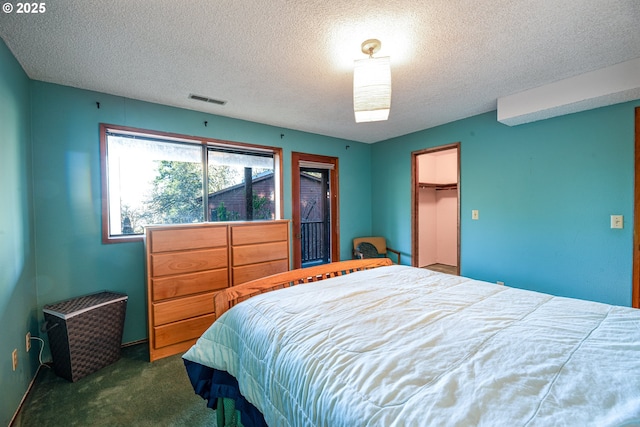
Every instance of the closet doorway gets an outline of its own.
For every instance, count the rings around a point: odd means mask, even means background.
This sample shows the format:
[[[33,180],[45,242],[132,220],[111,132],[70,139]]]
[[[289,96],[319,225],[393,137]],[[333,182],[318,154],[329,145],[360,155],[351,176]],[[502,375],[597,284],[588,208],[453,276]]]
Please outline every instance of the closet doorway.
[[[422,267],[452,274],[460,274],[460,142],[443,146],[416,151],[412,153],[412,266]]]

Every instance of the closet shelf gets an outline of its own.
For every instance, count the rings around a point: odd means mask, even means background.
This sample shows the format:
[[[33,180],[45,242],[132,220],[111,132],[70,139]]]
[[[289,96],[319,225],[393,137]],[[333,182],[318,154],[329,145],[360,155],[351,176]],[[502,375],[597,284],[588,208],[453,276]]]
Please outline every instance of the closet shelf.
[[[453,190],[457,189],[457,183],[443,183],[445,184],[439,183],[441,184],[433,183],[419,183],[419,187],[422,188],[433,188],[437,190]]]

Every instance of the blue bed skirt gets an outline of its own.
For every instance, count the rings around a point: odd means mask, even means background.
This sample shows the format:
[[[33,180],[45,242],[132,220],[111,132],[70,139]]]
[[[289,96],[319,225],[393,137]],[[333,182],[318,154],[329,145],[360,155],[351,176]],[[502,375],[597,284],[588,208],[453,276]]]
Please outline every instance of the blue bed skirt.
[[[235,407],[241,414],[241,422],[244,427],[267,427],[263,416],[258,409],[245,399],[239,391],[238,382],[233,376],[226,372],[213,369],[191,361],[183,359],[188,376],[196,394],[200,395],[204,399],[208,401],[207,406],[212,409],[217,409],[219,398],[227,398],[235,401]]]

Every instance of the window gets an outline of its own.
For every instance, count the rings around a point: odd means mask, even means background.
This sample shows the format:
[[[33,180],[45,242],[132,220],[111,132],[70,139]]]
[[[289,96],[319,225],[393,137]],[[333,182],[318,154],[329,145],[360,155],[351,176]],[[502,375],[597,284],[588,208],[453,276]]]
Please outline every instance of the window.
[[[141,240],[146,225],[196,223],[208,221],[263,220],[279,219],[281,210],[281,149],[168,134],[101,124],[101,154],[103,201],[103,242],[108,243],[119,241]]]
[[[275,188],[273,155],[260,153],[250,153],[224,150],[219,148],[208,148],[208,185],[209,189],[208,206],[209,217],[211,221],[256,220],[275,220]]]

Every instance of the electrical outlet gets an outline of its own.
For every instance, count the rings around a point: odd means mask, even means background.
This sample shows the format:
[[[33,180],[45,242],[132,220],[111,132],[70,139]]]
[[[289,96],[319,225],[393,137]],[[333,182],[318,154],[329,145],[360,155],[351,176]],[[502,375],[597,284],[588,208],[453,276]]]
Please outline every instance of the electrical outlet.
[[[12,353],[12,366],[14,372],[17,368],[18,364],[18,353],[17,349],[14,349]]]
[[[31,336],[30,332],[27,332],[25,339],[26,351],[29,352],[31,347]]]

